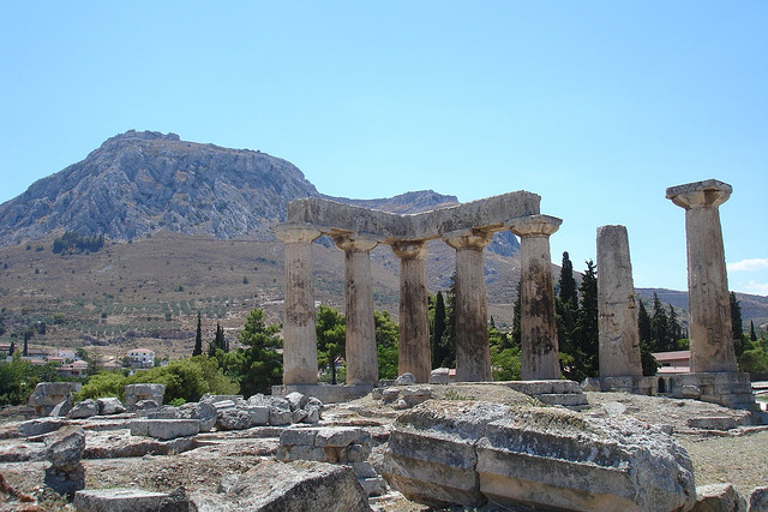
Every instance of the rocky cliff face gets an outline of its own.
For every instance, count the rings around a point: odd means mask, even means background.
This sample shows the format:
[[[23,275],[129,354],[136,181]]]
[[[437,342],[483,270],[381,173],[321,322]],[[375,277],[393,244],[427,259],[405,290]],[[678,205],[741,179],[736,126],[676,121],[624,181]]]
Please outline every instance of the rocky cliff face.
[[[109,139],[82,161],[35,183],[22,195],[0,206],[0,235],[6,244],[37,238],[57,230],[72,230],[84,235],[104,235],[111,239],[124,240],[145,235],[158,229],[189,234],[208,234],[218,238],[252,237],[271,238],[270,226],[284,215],[286,202],[296,198],[319,195],[315,188],[293,164],[257,151],[228,149],[215,146],[182,141],[174,134],[130,131]]]
[[[410,192],[391,198],[363,200],[330,197],[319,193],[298,168],[289,162],[258,151],[231,149],[205,144],[182,141],[177,134],[132,130],[109,139],[83,160],[33,184],[26,192],[0,206],[0,246],[21,243],[65,231],[75,231],[84,236],[103,235],[112,240],[128,240],[162,230],[191,235],[208,235],[221,239],[243,238],[274,239],[273,226],[284,219],[287,201],[304,197],[321,196],[338,201],[398,213],[411,213],[457,204],[457,198],[430,191]],[[510,233],[491,250],[509,253],[516,250],[517,242]]]

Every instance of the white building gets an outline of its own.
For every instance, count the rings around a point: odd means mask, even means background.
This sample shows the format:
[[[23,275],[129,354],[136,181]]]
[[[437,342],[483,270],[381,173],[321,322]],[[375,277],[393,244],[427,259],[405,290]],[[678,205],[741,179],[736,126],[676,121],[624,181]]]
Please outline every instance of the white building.
[[[127,356],[131,361],[132,366],[136,367],[147,368],[153,367],[155,363],[155,352],[146,348],[139,347],[128,352]]]

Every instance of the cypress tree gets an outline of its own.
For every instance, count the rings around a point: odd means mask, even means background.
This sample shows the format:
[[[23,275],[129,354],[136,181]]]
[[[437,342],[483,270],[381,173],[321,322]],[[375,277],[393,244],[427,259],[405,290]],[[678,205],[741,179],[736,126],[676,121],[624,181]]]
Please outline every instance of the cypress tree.
[[[197,319],[197,328],[194,348],[193,350],[192,357],[197,356],[202,354],[202,335],[201,318],[201,314],[202,313],[198,312]]]
[[[651,345],[652,351],[659,352],[673,350],[669,345],[669,331],[668,318],[664,307],[656,293],[654,293],[653,300],[653,314],[651,320]]]
[[[579,288],[580,300],[577,322],[573,338],[575,351],[571,355],[575,358],[572,368],[572,377],[579,381],[587,377],[596,377],[598,372],[598,347],[599,343],[598,328],[597,279],[596,269],[592,260],[588,260],[582,282]]]
[[[745,346],[742,321],[742,314],[740,304],[734,292],[730,292],[730,313],[732,325],[732,338],[734,342],[734,348],[736,356],[738,357],[743,353]]]
[[[579,310],[576,282],[573,276],[573,265],[569,258],[569,254],[567,251],[563,253],[561,270],[558,285],[558,296],[556,299],[556,317],[560,352],[575,357],[577,350],[575,345],[574,336]]]
[[[649,344],[651,339],[651,319],[646,309],[642,300],[639,301],[638,316],[638,327],[639,337],[640,341]]]
[[[750,327],[749,338],[751,342],[757,341],[757,337],[754,325],[754,321],[750,321]]]
[[[562,256],[562,263],[559,281],[559,291],[558,298],[564,303],[570,305],[574,311],[578,306],[578,299],[576,282],[573,276],[573,266],[571,261],[569,258],[569,254],[566,250]]]
[[[31,331],[27,329],[24,333],[24,341],[22,355],[24,357],[28,357],[28,343],[31,336]]]
[[[456,307],[456,290],[455,271],[451,278],[451,284],[446,294],[448,299],[445,307],[446,313],[445,330],[442,337],[441,342],[443,353],[443,360],[439,363],[444,367],[455,367],[456,359],[456,350],[455,325],[456,319],[455,315]]]
[[[442,341],[446,328],[446,313],[444,300],[442,292],[438,291],[435,302],[433,330],[431,343],[432,347],[432,362],[433,368],[439,368],[446,356],[446,352],[443,346]]]
[[[10,344],[9,349],[8,355],[11,356],[15,351],[15,344],[13,340],[12,340]]]

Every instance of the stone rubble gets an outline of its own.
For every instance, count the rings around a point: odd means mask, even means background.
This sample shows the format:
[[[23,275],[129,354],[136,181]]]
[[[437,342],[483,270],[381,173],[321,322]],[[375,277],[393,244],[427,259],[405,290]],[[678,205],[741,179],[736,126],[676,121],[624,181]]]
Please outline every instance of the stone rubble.
[[[77,491],[84,489],[85,485],[85,472],[81,460],[86,446],[86,435],[81,427],[65,427],[46,438],[46,459],[52,464],[46,470],[44,483],[61,495],[71,499]]]

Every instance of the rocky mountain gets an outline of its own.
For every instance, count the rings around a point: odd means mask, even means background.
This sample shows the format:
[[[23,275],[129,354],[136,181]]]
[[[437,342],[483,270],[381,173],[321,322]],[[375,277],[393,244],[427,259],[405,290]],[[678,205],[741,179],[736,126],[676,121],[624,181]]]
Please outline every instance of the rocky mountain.
[[[320,196],[339,201],[402,214],[411,213],[457,204],[457,198],[430,191],[409,192],[392,198],[359,200],[322,195],[296,166],[285,160],[257,151],[225,148],[213,145],[182,141],[177,134],[132,130],[111,138],[81,161],[36,182],[18,197],[0,205],[0,245],[17,244],[68,231],[74,231],[84,236],[102,235],[111,240],[126,241],[158,231],[167,231],[190,235],[206,235],[221,239],[243,238],[261,240],[274,239],[273,226],[284,219],[286,203],[296,198]],[[498,238],[491,250],[511,256],[517,249],[517,240],[510,234]]]

